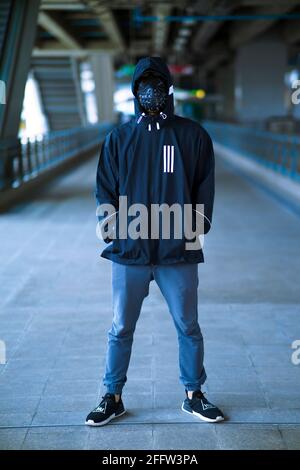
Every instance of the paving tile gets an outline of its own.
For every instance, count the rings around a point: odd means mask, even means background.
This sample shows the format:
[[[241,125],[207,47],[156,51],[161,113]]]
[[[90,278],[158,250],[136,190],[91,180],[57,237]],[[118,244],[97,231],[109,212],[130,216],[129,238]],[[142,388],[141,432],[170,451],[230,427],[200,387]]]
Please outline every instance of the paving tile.
[[[129,381],[133,378],[135,378],[140,379],[138,378],[145,379],[152,379],[152,371],[151,364],[147,366],[137,367],[132,367],[130,364],[127,375],[128,381]]]
[[[72,397],[80,395],[81,396],[83,395],[97,393],[100,385],[98,380],[60,380],[55,378],[48,382],[43,393],[44,396],[68,395]]]
[[[25,395],[21,398],[13,396],[7,396],[4,398],[0,398],[0,413],[18,413],[16,412],[25,413],[33,413],[36,409],[40,400],[39,396],[29,396]]]
[[[218,380],[221,376],[225,380],[232,380],[232,379],[236,380],[236,377],[239,377],[239,380],[248,380],[246,381],[252,380],[257,381],[258,375],[254,367],[250,366],[249,367],[231,366],[232,367],[224,366],[216,366],[212,367],[207,365],[206,369],[207,379],[208,383],[211,380]]]
[[[213,450],[218,449],[218,443],[214,425],[199,425],[195,424],[191,425],[185,424],[172,425],[165,424],[161,425],[153,425],[154,449],[161,450],[159,449],[192,450]]]
[[[153,448],[153,440],[152,425],[132,425],[128,426],[125,424],[121,426],[113,425],[109,425],[104,428],[93,428],[89,429],[88,442],[87,440],[86,448],[90,450],[147,450]]]
[[[211,377],[207,380],[206,385],[209,392],[232,392],[236,393],[247,392],[251,390],[255,393],[262,393],[262,386],[260,382],[257,378],[244,376],[237,380],[236,377],[223,377],[219,376],[217,377]]]
[[[289,409],[285,408],[277,409],[273,408],[245,407],[238,408],[230,407],[223,407],[223,411],[224,411],[228,419],[232,423],[251,423],[264,424],[262,423],[271,424],[294,424],[299,423],[300,415],[300,409]]]
[[[181,410],[181,405],[176,408],[167,408],[169,407],[154,409],[151,418],[153,423],[162,424],[167,424],[171,423],[174,424],[179,423],[206,424],[198,418],[192,415],[186,413]],[[144,418],[147,419],[147,417]]]
[[[88,432],[85,428],[65,428],[61,427],[57,428],[52,428],[46,427],[44,428],[30,428],[22,446],[22,450],[77,450],[84,449],[86,444]]]
[[[287,341],[286,345],[259,345],[261,346],[253,345],[248,345],[248,350],[253,364],[257,367],[276,367],[280,364],[280,367],[289,367],[291,363],[291,350],[290,345]]]
[[[159,387],[158,389],[155,389],[154,396],[154,405],[155,409],[159,412],[161,408],[174,408],[178,409],[181,405],[185,397],[184,390],[176,391],[177,392],[172,391],[168,392],[168,393],[160,391]]]
[[[97,355],[93,354],[92,355],[88,354],[83,355],[79,354],[75,355],[73,350],[68,356],[60,354],[55,363],[54,369],[58,370],[62,370],[69,371],[73,369],[81,370],[85,368],[100,368],[100,366],[103,366],[105,359],[105,355],[101,354]]]
[[[214,366],[219,367],[223,366],[228,367],[233,367],[237,366],[244,367],[253,366],[250,358],[250,354],[242,348],[237,352],[227,352],[221,353],[217,352],[212,348],[211,352],[207,347],[206,342],[205,343],[205,364],[206,364],[213,368]]]
[[[14,359],[25,359],[23,358],[29,359],[29,358],[33,359],[37,357],[49,359],[49,361],[58,356],[59,352],[58,347],[57,349],[53,348],[50,348],[45,345],[38,345],[38,344],[33,346],[27,343],[27,344],[23,346],[23,345],[18,347],[13,355]]]
[[[170,392],[179,392],[184,393],[184,385],[180,382],[179,377],[174,376],[174,377],[169,379],[164,377],[165,378],[160,378],[159,382],[158,380],[153,382],[154,390],[163,392],[166,394]]]
[[[277,426],[262,426],[238,425],[225,425],[216,426],[216,432],[220,449],[233,450],[231,449],[240,450],[279,450],[286,449],[286,446],[283,440],[280,432]]]
[[[136,377],[132,377],[131,379],[127,381],[125,386],[127,392],[139,394],[140,393],[150,393],[152,392],[154,383],[151,379],[137,379]],[[103,386],[101,390],[106,390]]]
[[[64,345],[61,349],[60,352],[61,357],[67,359],[74,356],[78,357],[83,359],[88,356],[95,356],[102,357],[106,352],[106,345],[103,345],[100,344],[96,345],[88,345],[84,347],[82,347],[79,345],[73,347]]]
[[[41,381],[33,381],[30,377],[25,379],[26,378],[21,379],[17,377],[13,380],[5,380],[5,374],[0,375],[0,398],[4,398],[8,396],[12,396],[22,398],[26,396],[40,396],[43,391],[45,387],[45,380]]]
[[[289,450],[300,450],[300,427],[298,426],[284,426],[280,425],[279,428],[284,442]]]
[[[67,394],[63,395],[55,396],[42,396],[38,405],[37,412],[38,414],[44,412],[59,412],[63,411],[68,412],[84,412],[87,414],[91,409],[97,405],[98,398],[97,394],[91,395],[79,395],[71,397]]]
[[[166,379],[168,378],[172,380],[179,376],[179,367],[176,360],[176,363],[174,362],[164,366],[153,366],[153,376],[154,380],[157,380],[159,384],[161,379]]]
[[[98,362],[97,366],[92,366],[92,367],[88,364],[84,367],[74,367],[74,364],[71,364],[68,368],[66,363],[64,368],[56,367],[52,369],[49,373],[49,378],[48,376],[49,381],[53,382],[53,380],[61,381],[66,380],[75,380],[73,381],[81,380],[85,381],[88,380],[101,382],[104,370],[104,363],[101,367]]]
[[[136,355],[131,357],[130,363],[130,367],[134,368],[137,367],[147,366],[153,362],[154,362],[153,354],[144,354],[142,355]]]
[[[249,331],[242,333],[243,342],[247,345],[285,345],[288,343],[286,335],[280,330],[273,333],[270,331],[260,332],[262,331],[253,331],[249,333]]]
[[[55,358],[37,359],[38,358],[24,359],[15,359],[13,358],[7,362],[7,371],[15,371],[17,375],[21,374],[26,375],[31,375],[39,371],[47,371],[52,368],[55,362]]]
[[[300,409],[300,399],[299,388],[295,388],[293,387],[291,391],[287,393],[287,386],[283,391],[272,387],[266,391],[265,395],[270,407],[274,408],[283,409],[281,408],[290,409]]]
[[[256,366],[255,367],[256,372],[260,379],[266,381],[274,379],[278,379],[282,381],[297,379],[297,381],[300,377],[300,368],[291,363],[285,367],[281,367],[279,363],[276,369],[276,374],[274,373],[274,369],[270,367],[266,367]]]
[[[27,380],[31,377],[33,381],[42,382],[46,382],[50,373],[51,369],[46,368],[42,369],[20,368],[12,368],[8,367],[3,371],[3,375],[2,379],[6,381],[6,383],[13,383],[16,381],[16,377],[20,381],[22,377],[27,378]]]
[[[125,408],[129,410],[133,408],[141,409],[149,409],[153,408],[153,405],[154,401],[152,393],[129,393],[125,391],[122,396],[125,407]]]
[[[0,412],[0,426],[27,426],[31,424],[33,417],[33,413],[10,412],[4,413]]]
[[[84,425],[86,416],[92,410],[88,408],[88,409],[84,410],[84,409],[77,411],[78,410],[66,411],[54,411],[52,412],[41,409],[37,412],[35,414],[32,421],[32,425],[39,426],[55,426],[68,425],[73,426]]]
[[[7,428],[5,429],[0,429],[0,450],[20,450],[21,448],[27,432],[27,428],[19,429],[11,429]]]

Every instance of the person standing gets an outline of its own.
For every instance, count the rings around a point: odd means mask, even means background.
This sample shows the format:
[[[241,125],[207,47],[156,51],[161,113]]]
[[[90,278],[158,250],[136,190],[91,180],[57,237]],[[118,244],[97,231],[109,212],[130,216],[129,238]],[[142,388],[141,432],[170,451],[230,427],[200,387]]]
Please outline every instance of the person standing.
[[[185,398],[182,404],[182,410],[205,421],[214,423],[225,419],[222,411],[206,399],[201,388],[207,378],[203,362],[204,353],[203,338],[198,321],[197,299],[198,277],[198,263],[205,261],[200,243],[188,249],[186,236],[176,237],[173,231],[169,238],[163,238],[160,228],[157,237],[126,237],[118,236],[121,225],[120,197],[126,197],[128,205],[141,204],[150,210],[153,204],[179,205],[182,209],[186,204],[192,206],[194,223],[198,212],[202,217],[204,235],[211,227],[215,189],[214,174],[214,154],[211,140],[207,132],[195,121],[175,115],[172,79],[166,63],[159,57],[145,57],[137,63],[132,81],[135,109],[135,116],[131,121],[113,129],[106,137],[101,150],[97,170],[96,195],[97,205],[109,204],[113,209],[111,214],[98,216],[106,247],[100,255],[112,262],[113,322],[108,334],[108,346],[103,381],[106,391],[100,404],[87,415],[86,425],[101,426],[126,413],[122,398],[122,390],[126,383],[134,333],[144,299],[149,293],[149,284],[153,279],[157,283],[166,301],[178,335],[180,380],[185,390]],[[156,228],[150,216],[147,221],[148,230]],[[132,220],[132,216],[128,216],[126,229]],[[197,210],[198,204],[205,209],[201,212]]]

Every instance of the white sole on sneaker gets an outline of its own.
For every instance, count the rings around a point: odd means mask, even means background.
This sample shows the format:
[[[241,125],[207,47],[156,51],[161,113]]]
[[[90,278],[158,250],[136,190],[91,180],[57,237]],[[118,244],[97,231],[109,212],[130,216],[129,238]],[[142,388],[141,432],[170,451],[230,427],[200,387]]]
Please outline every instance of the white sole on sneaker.
[[[183,411],[189,414],[196,416],[202,420],[206,422],[214,423],[224,421],[224,417],[220,416],[214,419],[212,419],[205,417],[199,413],[193,411],[191,412],[183,408],[184,403],[183,403],[181,408],[182,410]]]
[[[99,427],[97,426],[102,426],[108,423],[112,420],[116,418],[118,418],[126,413],[126,410],[124,410],[124,411],[116,416],[115,413],[110,416],[110,417],[103,421],[98,423],[96,423],[92,420],[88,420],[84,423],[89,426]]]

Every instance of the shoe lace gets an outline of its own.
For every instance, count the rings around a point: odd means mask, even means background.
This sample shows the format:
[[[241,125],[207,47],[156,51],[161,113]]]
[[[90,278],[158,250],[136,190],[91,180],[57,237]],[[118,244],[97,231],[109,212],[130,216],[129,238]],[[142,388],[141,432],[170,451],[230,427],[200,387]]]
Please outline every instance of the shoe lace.
[[[109,400],[114,401],[114,395],[109,393],[107,393],[103,396],[102,397],[102,402],[109,401]]]
[[[97,410],[104,406],[105,403],[109,401],[113,401],[113,397],[112,395],[107,393],[103,397],[102,395],[102,399],[98,406],[96,407],[96,411]]]

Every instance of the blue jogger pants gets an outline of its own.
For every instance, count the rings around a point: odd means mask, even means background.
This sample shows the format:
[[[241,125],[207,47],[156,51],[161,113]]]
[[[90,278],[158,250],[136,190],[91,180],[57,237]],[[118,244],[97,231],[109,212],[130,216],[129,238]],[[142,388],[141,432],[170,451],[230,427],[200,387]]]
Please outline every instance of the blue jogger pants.
[[[179,347],[179,357],[180,381],[187,390],[199,390],[206,379],[206,375],[203,363],[204,350],[202,333],[198,323],[197,296],[198,278],[198,265],[181,263],[170,265],[125,265],[113,262],[112,264],[113,322],[108,334],[108,347],[106,359],[105,373],[103,379],[107,392],[120,394],[127,379],[126,375],[128,370],[135,328],[141,309],[144,298],[148,295],[150,282],[153,278],[159,287],[167,303],[177,331]]]

